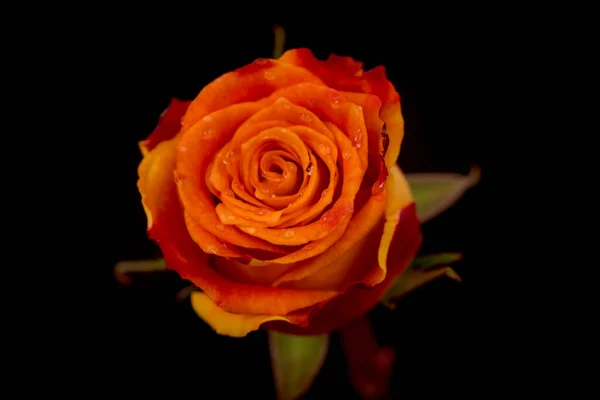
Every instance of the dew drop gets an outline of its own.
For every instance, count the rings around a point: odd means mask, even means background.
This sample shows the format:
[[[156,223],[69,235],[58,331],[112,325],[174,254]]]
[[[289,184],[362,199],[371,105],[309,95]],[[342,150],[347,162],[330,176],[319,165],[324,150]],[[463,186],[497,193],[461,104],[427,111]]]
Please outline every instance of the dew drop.
[[[234,154],[233,151],[231,151],[227,153],[223,159],[223,163],[227,165],[229,160],[233,155]]]
[[[328,213],[326,213],[321,217],[323,218],[321,218],[323,222],[327,222],[331,220],[332,220],[332,216]]]
[[[327,196],[328,192],[328,190],[326,189],[322,191],[321,196],[322,197],[323,197]]]
[[[258,215],[263,216],[261,215],[266,215],[269,211],[265,209],[259,209],[254,212]]]
[[[312,117],[310,115],[306,114],[301,114],[300,119],[307,123],[312,121]]]
[[[179,146],[179,151],[182,152],[187,152],[187,150],[188,150],[186,146],[182,145],[183,146]]]
[[[298,197],[302,197],[303,195],[303,191],[299,191],[301,192],[298,192],[297,196],[298,194]]]
[[[306,170],[309,177],[310,175],[311,177],[314,168],[312,164],[309,164]]]
[[[248,227],[246,230],[246,232],[250,234],[254,234],[256,232],[256,228],[252,227]]]
[[[212,135],[213,131],[211,128],[207,128],[209,129],[204,130],[203,134],[204,136],[208,136]]]
[[[362,130],[359,128],[358,128],[353,140],[354,141],[354,145],[356,148],[360,148],[361,147],[362,135]]]
[[[203,117],[203,121],[205,122],[209,122],[212,121],[212,117],[209,115],[207,115]]]
[[[223,231],[225,228],[224,224],[220,223],[216,224],[216,229],[220,231]]]
[[[331,150],[330,147],[329,147],[324,144],[320,144],[320,149],[322,153],[326,155],[329,154],[330,154]]]
[[[212,254],[217,254],[217,251],[215,246],[208,246],[207,248],[207,252],[214,253]]]
[[[343,159],[347,160],[351,158],[352,156],[351,152],[350,152],[346,151],[348,152],[342,152],[344,153],[342,155]]]
[[[333,99],[332,106],[335,108],[339,108],[341,105],[341,99],[338,97],[337,97]]]
[[[295,232],[292,230],[287,230],[283,232],[282,236],[285,238],[290,238],[295,236]]]
[[[237,218],[233,215],[230,215],[226,217],[228,218],[226,219],[230,220],[234,220]]]
[[[274,193],[270,195],[270,198],[275,198],[276,196]]]
[[[275,79],[275,75],[274,72],[269,70],[264,72],[264,79],[270,81],[274,80]]]
[[[227,189],[222,192],[223,196],[232,197],[234,197],[234,194],[232,190],[228,189]]]
[[[315,246],[313,244],[309,244],[305,246],[305,250],[310,250],[314,249]]]
[[[285,109],[291,109],[291,105],[288,103],[284,103],[283,106]]]

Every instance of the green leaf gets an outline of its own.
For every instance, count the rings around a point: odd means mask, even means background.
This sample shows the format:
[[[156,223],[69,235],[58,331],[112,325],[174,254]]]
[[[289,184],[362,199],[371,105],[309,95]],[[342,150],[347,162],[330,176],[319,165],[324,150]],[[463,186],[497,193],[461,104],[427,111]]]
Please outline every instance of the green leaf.
[[[479,182],[481,174],[480,167],[473,167],[468,175],[464,175],[453,173],[419,173],[405,174],[412,192],[417,208],[417,213],[420,221],[423,223],[437,216],[452,206],[460,199],[464,192]]]
[[[455,262],[461,259],[460,253],[442,253],[440,254],[427,256],[416,258],[406,270],[399,275],[380,300],[383,305],[391,309],[395,309],[394,299],[397,299],[435,279],[445,276],[457,281],[461,281],[459,275],[451,268],[447,266],[439,267],[439,265]]]
[[[295,336],[269,331],[269,346],[273,373],[278,400],[292,400],[297,399],[309,389],[323,364],[327,353],[329,341],[329,335],[309,336]]]
[[[114,268],[114,274],[117,281],[124,285],[128,285],[131,284],[131,279],[130,274],[135,273],[148,273],[166,270],[166,265],[164,259],[160,258],[161,259],[149,260],[121,261],[116,264]]]
[[[437,266],[450,264],[462,260],[462,253],[439,253],[437,254],[422,256],[415,258],[412,262],[412,267],[420,269],[429,269]]]

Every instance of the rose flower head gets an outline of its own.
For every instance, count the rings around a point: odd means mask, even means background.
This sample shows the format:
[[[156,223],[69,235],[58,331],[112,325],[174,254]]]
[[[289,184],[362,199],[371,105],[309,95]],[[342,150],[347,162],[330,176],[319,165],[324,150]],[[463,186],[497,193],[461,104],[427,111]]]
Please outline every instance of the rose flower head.
[[[371,309],[395,278],[413,259],[421,243],[420,227],[410,189],[401,170],[396,165],[404,132],[399,96],[381,66],[364,73],[361,63],[349,57],[330,56],[326,61],[316,59],[309,49],[292,49],[278,59],[261,59],[213,80],[190,103],[173,99],[152,134],[139,144],[144,156],[138,170],[138,185],[148,222],[148,233],[162,251],[167,266],[201,289],[191,296],[194,310],[219,334],[240,337],[260,327],[295,334],[317,334],[329,332]]]

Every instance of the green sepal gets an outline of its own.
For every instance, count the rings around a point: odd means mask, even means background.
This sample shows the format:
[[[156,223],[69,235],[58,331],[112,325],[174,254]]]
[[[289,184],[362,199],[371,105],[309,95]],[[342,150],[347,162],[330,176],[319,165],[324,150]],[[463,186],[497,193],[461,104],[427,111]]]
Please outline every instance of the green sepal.
[[[121,261],[116,264],[113,271],[116,279],[120,284],[127,285],[131,284],[132,280],[130,275],[134,273],[147,273],[165,271],[167,268],[163,258],[160,258],[152,260],[143,260]]]
[[[411,190],[416,205],[418,218],[423,223],[434,218],[455,204],[462,196],[464,192],[478,183],[481,176],[481,172],[479,167],[473,167],[468,175],[463,175],[455,173],[416,173],[406,174],[406,178]]]
[[[297,336],[269,331],[269,347],[274,380],[278,400],[295,400],[304,394],[311,386],[323,364],[328,350],[329,340],[329,334],[314,336]]]
[[[391,309],[395,308],[394,300],[398,299],[410,292],[438,278],[445,276],[457,281],[461,280],[458,274],[451,268],[446,265],[460,260],[463,256],[459,253],[439,253],[441,254],[429,255],[415,258],[411,264],[398,276],[380,300],[383,305]]]

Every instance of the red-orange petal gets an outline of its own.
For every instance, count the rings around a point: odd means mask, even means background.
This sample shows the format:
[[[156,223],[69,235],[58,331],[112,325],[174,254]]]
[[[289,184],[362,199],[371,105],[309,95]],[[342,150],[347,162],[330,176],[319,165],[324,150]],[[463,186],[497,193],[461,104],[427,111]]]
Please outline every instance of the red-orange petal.
[[[271,244],[247,234],[232,226],[224,225],[219,219],[209,190],[205,182],[205,172],[213,156],[231,137],[240,124],[257,111],[264,107],[265,102],[236,104],[206,116],[186,131],[182,133],[177,152],[175,175],[180,198],[191,219],[202,228],[218,238],[237,246],[281,253],[281,249]],[[188,229],[193,230],[195,226],[188,226]]]
[[[231,72],[225,74],[205,86],[189,107],[182,123],[182,131],[185,131],[206,115],[229,106],[246,102],[252,102],[268,96],[274,91],[280,88],[303,82],[311,82],[317,84],[322,84],[321,80],[305,69],[270,59],[260,59],[250,64]]]
[[[211,267],[208,255],[200,249],[190,236],[184,220],[184,212],[178,200],[176,186],[172,178],[176,146],[179,138],[175,138],[170,141],[161,143],[143,159],[139,169],[140,178],[138,183],[149,220],[149,235],[161,248],[167,267],[178,272],[183,279],[188,279],[204,291],[209,298],[226,311],[233,313],[283,315],[299,309],[305,308],[334,297],[338,293],[334,291],[311,291],[260,286],[238,283],[221,276]]]
[[[237,314],[228,312],[215,304],[206,294],[199,292],[194,292],[191,296],[191,303],[194,310],[217,334],[233,337],[245,337],[249,332],[257,330],[261,324],[271,321],[283,321],[294,324],[305,325],[308,318],[308,314],[288,316],[277,316],[262,314]]]
[[[358,316],[363,314],[373,308],[387,289],[415,256],[420,246],[422,237],[414,203],[402,209],[388,257],[388,272],[385,279],[379,284],[371,287],[360,284],[351,285],[345,292],[329,302],[324,302],[321,307],[317,305],[311,309],[311,318],[308,327],[304,328],[277,321],[264,324],[264,329],[270,329],[292,334],[307,335],[313,335],[327,333],[338,328]]]
[[[191,101],[182,101],[172,97],[170,104],[161,115],[158,123],[156,127],[148,137],[143,141],[139,142],[139,146],[142,153],[145,156],[160,143],[165,140],[169,140],[176,136],[181,127],[181,119],[190,105]]]
[[[389,149],[385,158],[386,167],[390,168],[396,163],[404,133],[404,124],[400,107],[400,96],[392,83],[388,80],[383,65],[363,73],[359,67],[360,63],[349,57],[342,57],[332,56],[327,60],[318,60],[309,49],[302,48],[287,50],[278,61],[305,68],[318,77],[329,87],[341,91],[364,93],[375,95],[380,99],[382,106],[380,116],[385,121],[390,139]]]

